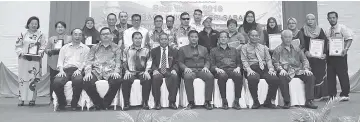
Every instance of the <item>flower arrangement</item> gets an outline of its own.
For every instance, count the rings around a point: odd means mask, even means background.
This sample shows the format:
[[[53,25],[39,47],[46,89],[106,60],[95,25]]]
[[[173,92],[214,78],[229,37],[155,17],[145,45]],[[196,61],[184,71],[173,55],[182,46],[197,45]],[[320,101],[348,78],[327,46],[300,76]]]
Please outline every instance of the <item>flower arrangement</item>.
[[[173,114],[169,117],[165,116],[160,116],[158,113],[154,112],[148,112],[144,110],[140,110],[137,114],[135,118],[134,118],[130,115],[127,113],[123,111],[119,112],[118,117],[118,119],[122,122],[171,122],[176,120],[185,119],[183,118],[189,119],[196,118],[198,115],[198,113],[192,110],[181,109],[181,110]]]

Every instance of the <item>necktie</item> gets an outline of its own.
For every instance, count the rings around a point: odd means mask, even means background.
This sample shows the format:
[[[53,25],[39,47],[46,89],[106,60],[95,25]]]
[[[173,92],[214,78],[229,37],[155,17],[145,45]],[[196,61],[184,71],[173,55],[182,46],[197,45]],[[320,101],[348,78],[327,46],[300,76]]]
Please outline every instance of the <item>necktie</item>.
[[[257,47],[255,47],[255,53],[257,58],[259,62],[259,66],[262,71],[264,68],[264,63],[261,57],[260,58],[260,53]]]
[[[166,56],[166,48],[163,48],[163,50],[161,62],[161,66],[160,70],[162,71],[159,71],[163,74],[167,73],[166,72],[166,65],[167,61]]]
[[[333,25],[331,28],[331,32],[330,37],[335,37],[335,32],[334,31],[335,27]]]

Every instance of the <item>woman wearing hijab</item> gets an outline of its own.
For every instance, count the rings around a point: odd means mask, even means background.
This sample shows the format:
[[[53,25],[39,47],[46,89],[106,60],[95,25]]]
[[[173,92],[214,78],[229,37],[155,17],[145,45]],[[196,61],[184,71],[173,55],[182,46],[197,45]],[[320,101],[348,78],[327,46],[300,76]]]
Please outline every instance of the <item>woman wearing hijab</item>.
[[[315,94],[314,92],[315,99],[323,98],[328,97],[327,79],[326,74],[327,69],[326,65],[326,56],[328,53],[328,40],[322,28],[321,28],[317,25],[315,15],[309,13],[306,17],[306,23],[302,29],[301,30],[302,33],[304,33],[304,44],[303,46],[305,50],[305,53],[308,58],[310,64],[311,70],[313,73],[316,79],[315,80]],[[309,52],[310,40],[312,39],[320,39],[324,40],[324,54],[319,58],[313,57]]]
[[[90,17],[89,17],[85,20],[85,24],[83,28],[83,32],[84,40],[82,41],[85,45],[85,41],[86,39],[91,37],[92,39],[92,44],[96,44],[99,43],[100,38],[100,34],[99,31],[96,30],[94,26],[95,24],[94,19]]]
[[[305,42],[304,41],[304,36],[303,32],[298,29],[297,26],[297,21],[296,19],[291,17],[291,19],[290,17],[287,21],[287,27],[291,32],[292,30],[293,37],[293,41],[297,41],[295,40],[299,41],[297,42],[292,43],[295,45],[295,44],[299,46],[300,50],[301,49],[305,48],[303,46]]]
[[[238,32],[242,33],[245,38],[245,42],[249,42],[249,38],[248,33],[249,35],[250,30],[257,30],[259,34],[261,40],[260,41],[261,44],[264,44],[263,39],[264,38],[263,35],[261,25],[255,22],[255,13],[253,11],[249,10],[250,11],[247,11],[244,17],[245,18],[242,25],[241,24],[238,30]]]
[[[269,46],[269,34],[277,34],[281,32],[278,26],[276,19],[274,17],[270,17],[267,21],[267,25],[266,30],[263,30],[265,44],[268,48]]]
[[[18,67],[19,89],[19,101],[18,106],[24,106],[24,101],[29,101],[29,106],[34,106],[37,95],[37,91],[36,84],[40,81],[41,73],[41,61],[46,44],[46,38],[44,34],[39,30],[40,26],[39,18],[32,15],[28,20],[25,27],[27,31],[21,33],[20,36],[16,42],[15,46],[15,50],[17,54],[18,58]]]

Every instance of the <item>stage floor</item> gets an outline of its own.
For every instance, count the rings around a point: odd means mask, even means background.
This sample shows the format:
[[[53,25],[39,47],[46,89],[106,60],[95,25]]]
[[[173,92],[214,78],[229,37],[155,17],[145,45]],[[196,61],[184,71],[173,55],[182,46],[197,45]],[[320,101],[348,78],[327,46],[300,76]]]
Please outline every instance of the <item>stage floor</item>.
[[[0,98],[0,122],[23,122],[27,121],[32,122],[119,122],[117,116],[119,111],[78,111],[74,112],[70,111],[64,112],[54,112],[51,106],[48,105],[48,98],[44,97],[40,97],[37,102],[37,106],[33,107],[26,106],[20,107],[17,106],[17,98]],[[229,110],[215,109],[210,111],[203,109],[194,109],[198,114],[197,119],[185,120],[188,122],[254,122],[291,122],[291,112],[297,109],[283,110],[285,109],[271,110],[267,109],[251,110],[244,109],[240,110],[236,110],[230,109]],[[350,93],[351,99],[349,102],[341,102],[337,107],[333,109],[331,115],[336,116],[347,116],[360,117],[360,93]],[[177,111],[166,109],[160,111],[150,110],[152,112],[156,112],[161,115],[170,116]],[[131,110],[127,111],[130,115],[135,116],[139,110]],[[325,105],[325,102],[314,102],[321,107]],[[186,121],[184,120],[180,120],[175,122],[181,122]]]

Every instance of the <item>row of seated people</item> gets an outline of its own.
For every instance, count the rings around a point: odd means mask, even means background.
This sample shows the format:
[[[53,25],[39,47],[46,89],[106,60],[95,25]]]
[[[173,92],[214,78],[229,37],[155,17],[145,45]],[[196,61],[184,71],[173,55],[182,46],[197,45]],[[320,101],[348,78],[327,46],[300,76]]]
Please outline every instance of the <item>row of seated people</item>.
[[[227,44],[229,40],[229,34],[224,31],[220,32],[218,47],[213,48],[209,53],[205,47],[198,45],[199,33],[194,30],[188,32],[189,44],[182,47],[178,50],[168,47],[169,42],[168,35],[164,33],[160,34],[160,46],[151,50],[141,46],[143,35],[139,32],[134,32],[132,35],[133,44],[128,48],[121,50],[116,44],[112,43],[112,35],[109,28],[105,27],[100,30],[101,42],[91,48],[81,43],[82,37],[82,33],[81,29],[75,29],[71,32],[72,36],[72,42],[62,47],[59,53],[58,66],[60,72],[56,77],[52,86],[58,98],[58,110],[64,110],[67,104],[64,93],[64,86],[68,81],[72,81],[73,93],[71,104],[72,111],[76,109],[82,90],[85,90],[94,104],[97,110],[104,109],[108,109],[119,89],[122,88],[124,103],[123,110],[130,110],[130,93],[132,84],[135,79],[139,79],[142,87],[142,109],[149,109],[148,102],[151,89],[152,90],[156,109],[161,109],[160,100],[160,88],[164,78],[169,91],[169,108],[177,109],[175,103],[178,90],[182,78],[184,82],[187,96],[188,103],[187,108],[191,109],[195,106],[194,99],[194,88],[193,83],[196,78],[199,78],[205,82],[205,102],[204,107],[209,110],[212,109],[211,101],[212,101],[214,85],[214,79],[217,78],[223,105],[223,108],[228,109],[226,98],[226,83],[229,78],[233,80],[235,85],[235,98],[233,107],[240,110],[239,100],[241,96],[241,90],[243,83],[243,77],[242,72],[248,81],[249,89],[254,102],[252,108],[256,109],[260,107],[260,103],[257,95],[259,79],[265,79],[269,86],[267,96],[263,106],[270,108],[277,108],[271,101],[275,99],[277,90],[279,87],[284,98],[284,108],[290,108],[289,82],[293,77],[297,77],[305,82],[305,86],[306,98],[305,107],[317,109],[317,107],[311,102],[314,98],[314,77],[309,69],[309,64],[303,52],[297,47],[291,46],[292,36],[292,32],[288,30],[282,31],[282,38],[283,42],[274,52],[272,60],[267,46],[259,44],[259,33],[255,30],[249,32],[250,43],[243,45],[240,51],[231,47]],[[109,88],[103,99],[97,91],[95,82],[101,80],[108,80]]]

